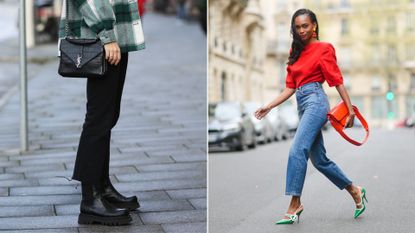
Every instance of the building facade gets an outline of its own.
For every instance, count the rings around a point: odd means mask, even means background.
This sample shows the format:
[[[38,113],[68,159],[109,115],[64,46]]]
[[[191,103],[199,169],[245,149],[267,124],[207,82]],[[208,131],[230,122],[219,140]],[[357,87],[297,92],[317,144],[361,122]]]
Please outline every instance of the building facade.
[[[330,42],[335,46],[338,62],[353,104],[357,106],[369,121],[371,126],[393,127],[399,121],[415,113],[415,0],[305,0],[305,6],[316,12],[319,22],[321,40]],[[332,105],[339,101],[339,97],[335,89],[331,88],[328,92]]]
[[[209,0],[209,43],[208,47],[209,53],[209,103],[216,103],[222,101],[236,101],[240,102],[251,101],[263,102],[264,89],[265,85],[264,81],[265,45],[265,40],[263,18],[260,9],[259,1],[255,0]]]
[[[268,102],[280,94],[285,88],[286,69],[291,44],[290,25],[293,12],[304,6],[303,0],[293,0],[289,1],[283,0],[261,0],[260,4],[263,11],[264,19],[266,27],[266,41],[267,39],[265,70],[265,102]],[[295,100],[291,99],[294,102],[295,104]]]

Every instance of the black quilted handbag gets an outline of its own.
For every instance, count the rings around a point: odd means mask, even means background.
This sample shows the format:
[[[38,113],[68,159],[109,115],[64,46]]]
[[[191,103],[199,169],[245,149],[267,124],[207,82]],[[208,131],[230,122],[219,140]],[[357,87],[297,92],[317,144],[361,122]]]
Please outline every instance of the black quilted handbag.
[[[60,62],[58,72],[61,76],[66,77],[101,77],[105,75],[107,68],[107,63],[105,59],[105,52],[102,44],[99,39],[78,39],[67,38],[61,39],[60,46],[60,53],[61,51]]]
[[[65,26],[66,38],[60,40],[60,61],[58,71],[59,74],[64,77],[82,77],[86,78],[93,77],[101,77],[105,75],[107,68],[107,62],[105,58],[105,51],[101,41],[98,38],[94,39],[86,39],[70,38],[69,35],[70,29],[68,23],[69,16],[68,1],[66,1],[66,13]]]

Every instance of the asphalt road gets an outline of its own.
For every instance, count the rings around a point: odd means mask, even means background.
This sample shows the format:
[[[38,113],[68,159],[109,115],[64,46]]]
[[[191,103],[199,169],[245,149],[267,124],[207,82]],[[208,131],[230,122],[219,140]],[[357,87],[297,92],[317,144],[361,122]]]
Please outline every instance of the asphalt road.
[[[324,134],[326,147],[329,158],[335,161],[356,184],[366,187],[369,202],[365,213],[357,220],[353,219],[354,203],[346,191],[341,191],[320,173],[309,163],[302,199],[305,209],[301,216],[301,223],[292,225],[275,225],[274,222],[282,217],[287,209],[290,198],[284,195],[287,155],[292,140],[260,146],[256,149],[243,152],[222,152],[209,154],[209,232],[216,233],[229,232],[236,233],[297,232],[317,233],[383,232],[387,233],[404,232],[415,232],[415,224],[411,216],[415,213],[415,166],[415,129],[381,130],[372,130],[368,143],[360,147],[356,147],[342,139],[334,131],[330,130]]]

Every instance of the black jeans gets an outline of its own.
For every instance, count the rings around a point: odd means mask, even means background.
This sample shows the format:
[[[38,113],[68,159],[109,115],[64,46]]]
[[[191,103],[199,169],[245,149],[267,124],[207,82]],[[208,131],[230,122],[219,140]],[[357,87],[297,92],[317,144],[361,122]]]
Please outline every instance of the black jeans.
[[[128,62],[128,53],[122,53],[120,62],[117,66],[109,65],[106,76],[99,78],[88,78],[87,83],[87,100],[85,121],[83,125],[83,130],[80,139],[73,175],[73,179],[86,183],[93,184],[98,184],[109,176],[110,146],[111,130],[116,124],[119,117],[121,100]]]

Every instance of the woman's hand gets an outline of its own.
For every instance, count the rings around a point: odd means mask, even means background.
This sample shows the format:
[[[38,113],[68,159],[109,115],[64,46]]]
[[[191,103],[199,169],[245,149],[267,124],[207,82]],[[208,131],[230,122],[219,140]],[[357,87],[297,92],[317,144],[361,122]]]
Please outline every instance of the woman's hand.
[[[355,115],[354,111],[349,111],[349,115],[347,120],[346,121],[346,128],[350,128],[353,127],[354,123],[354,119]]]
[[[264,106],[266,107],[261,107],[256,110],[254,114],[255,117],[259,120],[260,120],[268,114],[271,109],[271,108]]]
[[[341,85],[336,86],[336,88],[349,110],[349,115],[347,120],[346,121],[346,128],[350,128],[353,127],[355,114],[354,110],[353,110],[349,95],[348,94],[346,89],[343,84],[339,84]]]
[[[109,64],[114,65],[118,65],[121,59],[121,54],[120,49],[117,42],[112,42],[104,45],[105,53],[105,58],[108,62]]]
[[[295,89],[290,88],[286,87],[283,91],[277,98],[272,101],[267,105],[263,107],[258,108],[255,112],[254,115],[256,118],[260,120],[268,114],[270,110],[279,105],[285,101],[291,96],[295,93]]]

